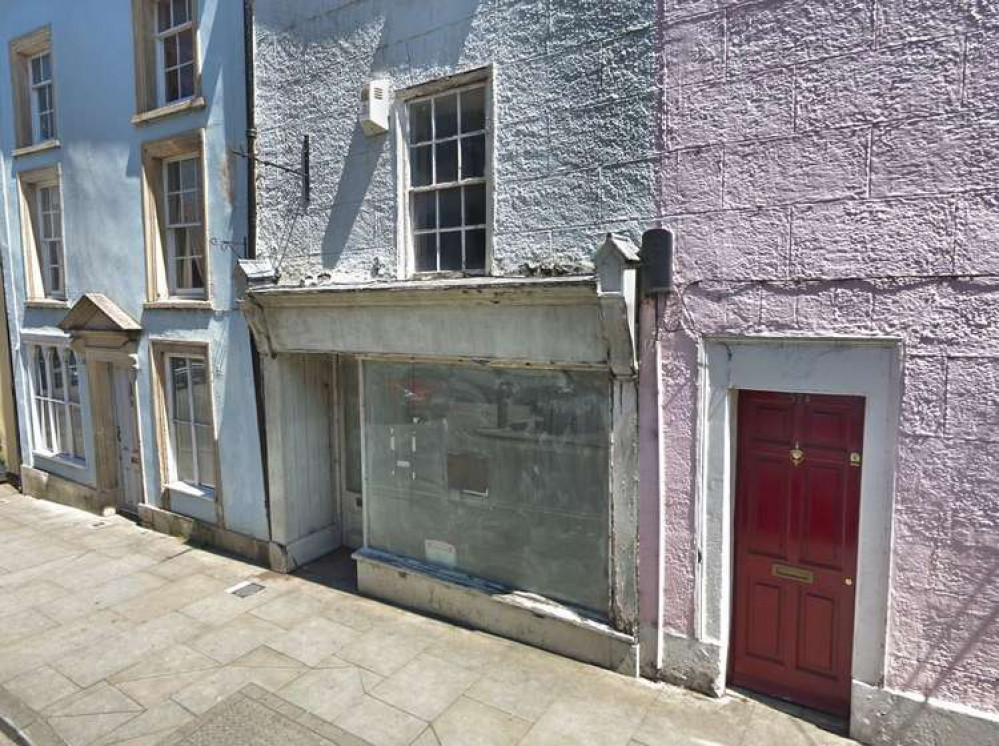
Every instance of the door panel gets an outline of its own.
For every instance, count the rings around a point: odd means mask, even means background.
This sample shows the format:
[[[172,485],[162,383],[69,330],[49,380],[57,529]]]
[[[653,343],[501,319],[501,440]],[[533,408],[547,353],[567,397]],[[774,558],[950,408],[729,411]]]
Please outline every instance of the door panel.
[[[112,369],[115,434],[117,450],[119,502],[119,508],[127,512],[136,513],[142,496],[142,476],[140,451],[135,431],[135,407],[134,392],[129,371],[115,367]]]
[[[864,402],[858,397],[742,391],[739,396],[737,452],[734,596],[730,668],[732,683],[845,716],[849,710],[854,603]]]

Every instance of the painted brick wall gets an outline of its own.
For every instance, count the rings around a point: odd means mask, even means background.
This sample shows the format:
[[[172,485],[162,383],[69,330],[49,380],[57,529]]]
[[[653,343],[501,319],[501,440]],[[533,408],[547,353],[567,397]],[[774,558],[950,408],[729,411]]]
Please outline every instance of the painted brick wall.
[[[658,41],[664,86],[660,130],[664,146],[658,192],[661,221],[678,232],[677,276],[686,291],[665,322],[680,329],[663,334],[666,629],[687,636],[693,623],[695,553],[693,503],[697,340],[704,334],[773,333],[898,336],[906,343],[898,466],[887,685],[999,711],[999,408],[999,278],[937,279],[936,275],[999,271],[999,3],[958,0],[767,0],[758,3],[715,0],[660,0]]]
[[[260,155],[273,161],[297,165],[302,134],[310,134],[312,147],[313,201],[302,210],[296,177],[266,167],[260,170],[260,251],[278,262],[284,284],[396,279],[396,157],[394,136],[365,137],[356,122],[362,83],[375,77],[387,76],[398,89],[491,63],[495,65],[495,273],[510,275],[544,272],[592,272],[591,257],[605,231],[628,231],[636,240],[655,217],[655,149],[652,145],[657,97],[653,81],[654,7],[652,0],[452,0],[445,2],[416,2],[412,0],[318,0],[290,3],[279,0],[257,2],[257,96]]]

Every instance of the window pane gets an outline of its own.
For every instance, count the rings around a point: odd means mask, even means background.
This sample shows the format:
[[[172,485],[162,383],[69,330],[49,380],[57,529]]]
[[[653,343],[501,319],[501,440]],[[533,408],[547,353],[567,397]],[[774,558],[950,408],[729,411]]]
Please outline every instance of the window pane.
[[[462,248],[461,231],[451,231],[440,234],[440,247],[441,251],[440,268],[443,271],[457,271],[462,269]]]
[[[457,132],[457,94],[448,95],[440,97],[434,100],[435,127],[435,138],[438,139],[455,135]]]
[[[462,209],[461,200],[461,188],[444,189],[438,192],[440,201],[440,228],[461,226]]]
[[[186,358],[169,358],[169,362],[173,394],[172,399],[173,410],[171,416],[173,420],[189,421],[189,405],[187,397],[188,387],[188,368]]]
[[[54,405],[50,402],[43,402],[41,409],[41,415],[43,424],[42,428],[43,446],[51,452],[57,452],[57,443],[55,434],[52,426],[54,421],[52,417],[53,409]]]
[[[164,64],[166,68],[175,68],[178,64],[178,35],[172,35],[164,38],[162,42],[163,46]]]
[[[485,129],[484,88],[480,87],[461,92],[461,132],[468,132]]]
[[[194,92],[194,65],[190,63],[179,68],[179,93],[178,98],[187,98],[193,96]]]
[[[171,192],[175,192],[180,190],[180,161],[171,161],[166,164],[167,176],[167,190]]]
[[[181,32],[177,35],[178,43],[178,52],[177,57],[180,64],[193,62],[194,56],[194,34],[193,29],[189,29]]]
[[[160,32],[171,27],[170,8],[170,4],[169,0],[159,0],[157,3],[157,27]]]
[[[211,487],[215,487],[214,468],[214,445],[210,428],[206,426],[197,426],[195,429],[197,441],[198,455],[198,483],[204,486]]]
[[[198,159],[194,157],[184,159],[178,163],[180,170],[180,180],[181,188],[185,190],[197,189],[200,183],[198,163]]]
[[[483,225],[486,221],[486,190],[485,185],[464,186],[464,225]]]
[[[68,405],[57,405],[55,409],[56,419],[56,427],[58,435],[58,446],[57,453],[65,455],[72,455],[73,443],[72,429],[69,417]]]
[[[45,54],[40,57],[41,63],[41,71],[42,79],[47,81],[51,80],[51,58],[50,54]]]
[[[53,139],[56,135],[55,130],[54,117],[51,113],[40,115],[39,128],[40,139],[43,140]]]
[[[177,70],[173,70],[166,72],[166,93],[165,97],[167,102],[175,101],[180,98],[179,89],[179,75]]]
[[[208,387],[205,360],[192,360],[189,363],[190,380],[194,397],[194,420],[197,423],[206,425],[211,424]]]
[[[412,186],[424,186],[433,183],[432,166],[432,146],[428,145],[411,149],[411,180]]]
[[[609,605],[608,568],[610,402],[608,379],[604,374],[585,372],[505,370],[436,364],[363,363],[365,506],[370,547],[426,561],[440,556],[433,547],[449,547],[454,569],[605,613]]]
[[[53,350],[51,359],[52,373],[52,384],[53,388],[52,395],[54,399],[65,400],[66,394],[64,372],[61,356],[58,351]]]
[[[42,211],[46,212],[51,210],[51,195],[52,189],[49,187],[43,187],[39,189],[39,195]]]
[[[185,423],[175,425],[175,452],[177,479],[194,484],[196,480],[193,464],[193,452],[190,427]]]
[[[205,285],[203,263],[203,258],[197,256],[191,260],[191,273],[190,288],[194,290],[199,290],[204,289]]]
[[[472,178],[484,176],[485,157],[485,135],[474,135],[476,136],[466,137],[461,139],[462,154],[462,178]]]
[[[415,237],[415,266],[417,271],[437,271],[436,243],[436,234],[431,233],[429,234],[420,234]]]
[[[200,223],[200,193],[197,191],[188,191],[181,194],[181,203],[182,213],[181,220],[186,223]]]
[[[436,154],[436,179],[438,183],[443,183],[456,181],[458,177],[458,168],[457,141],[453,140],[435,144]]]
[[[431,102],[428,100],[412,103],[409,108],[409,115],[410,143],[416,143],[428,141],[432,138],[431,123]]]
[[[179,25],[186,22],[190,19],[189,4],[189,0],[173,0],[172,4],[173,6],[173,25]]]
[[[49,268],[48,273],[49,293],[59,293],[63,291],[62,270],[60,264],[55,259]],[[50,244],[50,246],[56,246],[59,244]]]
[[[74,353],[70,351],[67,360],[69,379],[68,397],[71,402],[80,402],[80,370]]]
[[[483,270],[485,267],[485,229],[475,229],[465,231],[465,269],[470,270]]]
[[[344,480],[346,490],[357,493],[362,492],[360,417],[358,362],[354,357],[345,357],[339,367],[342,408],[344,447]]]
[[[72,434],[72,452],[75,457],[80,458],[85,458],[85,449],[81,409],[77,406],[70,407]]]
[[[37,84],[43,81],[42,73],[41,57],[36,57],[31,59],[32,83]]]
[[[48,390],[47,361],[43,348],[39,347],[36,351],[35,359],[36,375],[36,385],[38,393],[43,396],[48,396]]]
[[[436,193],[431,192],[413,194],[413,219],[415,230],[432,229],[436,227]]]

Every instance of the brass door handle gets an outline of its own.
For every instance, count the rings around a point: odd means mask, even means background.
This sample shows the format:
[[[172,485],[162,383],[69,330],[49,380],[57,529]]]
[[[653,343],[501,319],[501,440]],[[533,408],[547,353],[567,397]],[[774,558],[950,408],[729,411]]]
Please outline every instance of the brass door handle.
[[[844,580],[844,584],[847,586],[852,586],[853,584],[853,579],[847,576]]]

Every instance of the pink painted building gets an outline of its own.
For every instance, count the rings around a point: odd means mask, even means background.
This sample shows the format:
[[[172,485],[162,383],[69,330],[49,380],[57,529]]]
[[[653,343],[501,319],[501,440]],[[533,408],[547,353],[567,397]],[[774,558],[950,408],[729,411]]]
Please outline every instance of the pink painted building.
[[[872,743],[999,743],[999,155],[999,3],[956,0],[840,0],[780,1],[659,0],[657,65],[662,86],[658,210],[675,241],[672,292],[645,298],[642,309],[640,582],[643,655],[649,672],[716,693],[734,684],[850,715],[853,736]]]

